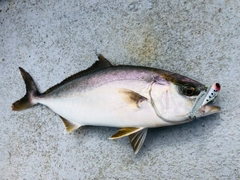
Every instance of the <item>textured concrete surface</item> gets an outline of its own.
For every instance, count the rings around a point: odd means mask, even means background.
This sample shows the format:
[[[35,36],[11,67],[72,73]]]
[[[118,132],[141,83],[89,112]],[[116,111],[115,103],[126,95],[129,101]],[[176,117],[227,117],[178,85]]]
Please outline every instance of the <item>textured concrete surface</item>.
[[[229,1],[225,0],[185,0],[171,1],[167,0],[113,1],[80,0],[76,1],[44,1],[32,0],[26,1],[0,0],[0,40],[1,44],[0,53],[0,135],[0,179],[152,179],[240,179],[240,88],[240,0]],[[95,55],[96,51],[109,59],[114,65],[121,64],[141,65],[165,69],[186,75],[194,78],[209,85],[215,82],[221,82],[222,90],[216,103],[222,107],[222,113],[200,119],[190,123],[178,126],[153,129],[149,131],[145,144],[138,155],[134,156],[127,137],[114,141],[107,138],[118,129],[105,127],[84,127],[71,134],[64,134],[64,127],[59,117],[46,107],[39,106],[20,112],[12,112],[10,107],[13,102],[23,96],[25,92],[25,86],[18,70],[19,66],[23,67],[32,74],[41,92],[70,75],[88,67],[97,59]]]

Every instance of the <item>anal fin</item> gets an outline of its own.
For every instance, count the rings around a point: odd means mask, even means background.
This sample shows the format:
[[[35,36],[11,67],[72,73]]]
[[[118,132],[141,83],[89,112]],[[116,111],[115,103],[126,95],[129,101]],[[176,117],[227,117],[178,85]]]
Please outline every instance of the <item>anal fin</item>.
[[[80,127],[80,125],[78,125],[69,121],[64,118],[60,116],[66,128],[66,130],[68,133],[72,132]]]

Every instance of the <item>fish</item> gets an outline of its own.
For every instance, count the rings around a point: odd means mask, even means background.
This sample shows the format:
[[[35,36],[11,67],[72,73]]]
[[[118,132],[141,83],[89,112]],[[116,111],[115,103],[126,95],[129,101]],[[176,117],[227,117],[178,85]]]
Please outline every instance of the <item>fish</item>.
[[[120,129],[109,138],[116,139],[128,136],[132,147],[135,154],[137,154],[145,141],[147,134],[149,128],[153,128],[176,125],[186,123],[200,117],[206,116],[220,112],[221,107],[205,102],[197,106],[194,106],[196,100],[201,99],[201,102],[206,98],[206,93],[199,98],[200,93],[208,91],[208,87],[197,81],[182,75],[168,71],[154,68],[138,66],[123,65],[113,66],[103,55],[99,54],[98,59],[91,67],[69,77],[42,93],[40,93],[31,75],[21,67],[19,67],[22,76],[26,86],[26,94],[19,100],[13,103],[11,107],[13,111],[19,111],[41,104],[46,106],[60,116],[67,132],[72,132],[80,127],[88,125],[95,126],[101,126],[116,127]],[[211,101],[217,96],[210,97]],[[215,87],[221,86],[218,82]],[[190,118],[193,113],[195,118]]]

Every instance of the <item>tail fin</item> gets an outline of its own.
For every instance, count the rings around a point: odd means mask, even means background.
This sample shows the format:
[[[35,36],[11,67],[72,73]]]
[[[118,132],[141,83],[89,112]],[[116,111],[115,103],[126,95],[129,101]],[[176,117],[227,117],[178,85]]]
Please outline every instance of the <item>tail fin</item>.
[[[20,71],[25,83],[26,87],[26,93],[24,97],[17,101],[12,104],[12,110],[17,111],[23,110],[31,107],[37,103],[33,103],[33,97],[35,97],[39,95],[40,94],[33,79],[30,74],[26,72],[23,68],[19,67]]]

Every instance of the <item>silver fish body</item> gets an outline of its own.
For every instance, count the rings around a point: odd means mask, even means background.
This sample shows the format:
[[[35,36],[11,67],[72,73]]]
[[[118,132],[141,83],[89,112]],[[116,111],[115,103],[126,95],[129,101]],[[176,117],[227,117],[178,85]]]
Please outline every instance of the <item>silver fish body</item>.
[[[172,112],[172,104],[174,100],[173,94],[164,92],[174,90],[174,85],[161,78],[159,74],[148,69],[122,66],[123,67],[114,67],[103,70],[99,72],[76,79],[49,93],[33,99],[33,102],[43,104],[47,106],[61,116],[72,122],[81,126],[86,125],[108,126],[119,127],[157,127],[167,125],[169,125],[169,123],[161,119],[156,113],[154,108],[151,103],[151,95],[155,95],[157,90],[159,90],[158,97],[163,99],[162,104],[159,104],[159,111],[165,119],[180,121],[187,118],[187,113],[191,110],[192,99],[180,101],[183,106],[178,105]],[[128,103],[124,99],[124,93],[128,90],[136,92],[146,98],[143,102],[139,102],[139,107],[134,107],[134,104]],[[174,111],[181,111],[181,115],[174,114]],[[180,115],[180,119],[176,117]],[[153,101],[158,101],[154,99]]]
[[[189,117],[193,107],[194,102],[201,91],[206,90],[206,86],[196,81],[181,75],[157,69],[143,67],[127,66],[112,66],[103,56],[99,55],[99,61],[94,64],[90,69],[75,75],[65,80],[61,83],[51,88],[44,93],[39,93],[33,80],[29,74],[24,69],[20,68],[23,77],[27,88],[27,94],[21,99],[12,105],[12,110],[21,110],[32,106],[36,104],[42,104],[47,106],[62,117],[67,130],[70,132],[84,125],[105,126],[117,127],[121,128],[118,132],[111,137],[112,139],[129,136],[133,148],[136,154],[143,144],[148,128],[175,125],[191,121]],[[198,113],[197,117],[215,113],[220,111],[220,108],[216,106],[205,105]]]

